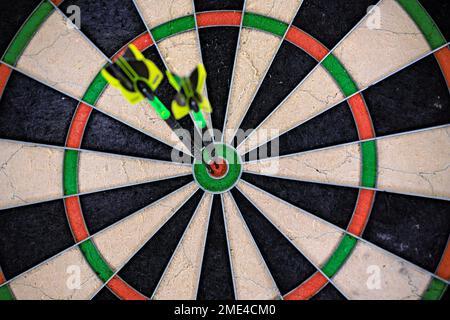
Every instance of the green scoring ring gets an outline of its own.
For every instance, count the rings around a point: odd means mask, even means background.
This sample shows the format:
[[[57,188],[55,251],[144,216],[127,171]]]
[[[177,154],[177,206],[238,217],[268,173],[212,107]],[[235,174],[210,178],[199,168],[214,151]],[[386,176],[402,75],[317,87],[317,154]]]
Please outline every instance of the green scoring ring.
[[[224,144],[216,144],[215,147],[216,156],[223,158],[228,164],[228,172],[221,178],[215,178],[209,175],[208,171],[204,163],[196,159],[193,164],[193,175],[196,182],[203,190],[215,194],[223,193],[234,187],[240,178],[242,171],[242,166],[240,157],[235,149],[228,145]]]

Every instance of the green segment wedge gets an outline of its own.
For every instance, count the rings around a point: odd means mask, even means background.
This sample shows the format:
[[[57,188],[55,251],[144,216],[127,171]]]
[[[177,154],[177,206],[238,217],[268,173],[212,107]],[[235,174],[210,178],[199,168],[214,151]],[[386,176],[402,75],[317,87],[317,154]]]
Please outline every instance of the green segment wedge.
[[[66,150],[64,157],[64,175],[63,179],[64,187],[64,195],[73,195],[78,193],[77,173],[79,152],[75,150]]]
[[[341,241],[338,247],[330,258],[327,262],[323,267],[322,270],[329,278],[333,277],[342,266],[351,253],[357,243],[357,239],[349,235],[345,235]]]
[[[246,12],[244,15],[243,22],[244,27],[252,28],[268,32],[278,36],[283,37],[285,33],[288,28],[288,24],[278,20],[260,15]]]
[[[189,15],[191,16],[187,16],[172,20],[156,27],[151,30],[152,35],[155,42],[157,42],[165,38],[172,36],[172,35],[186,31],[195,29],[195,19],[193,15]]]
[[[79,245],[80,248],[89,264],[98,276],[103,282],[107,282],[113,275],[114,273],[108,265],[100,254],[95,246],[91,240],[87,240]]]
[[[98,99],[103,91],[107,85],[107,82],[101,74],[100,72],[99,72],[91,83],[84,95],[82,99],[82,100],[91,105],[95,105]]]
[[[336,81],[345,95],[348,97],[354,94],[358,91],[358,87],[350,76],[345,68],[342,64],[333,54],[329,54],[324,60],[322,64]]]
[[[15,300],[14,296],[11,291],[8,285],[4,284],[6,285],[1,286],[0,289],[0,301],[9,300]]]
[[[11,43],[4,56],[2,60],[7,63],[14,66],[19,59],[22,53],[28,44],[35,33],[41,25],[47,18],[54,9],[53,5],[47,1],[43,1],[35,10],[32,14],[24,24]]]
[[[443,295],[447,287],[447,285],[442,281],[437,279],[433,279],[430,284],[427,290],[424,294],[422,298],[424,300],[440,300]]]
[[[361,186],[369,188],[375,188],[377,180],[377,150],[376,141],[372,140],[372,141],[361,142],[362,164],[362,173]]]
[[[417,0],[396,0],[400,5],[406,11],[416,24],[423,34],[430,46],[433,50],[442,46],[446,44],[446,40],[441,33],[439,29],[427,12]]]

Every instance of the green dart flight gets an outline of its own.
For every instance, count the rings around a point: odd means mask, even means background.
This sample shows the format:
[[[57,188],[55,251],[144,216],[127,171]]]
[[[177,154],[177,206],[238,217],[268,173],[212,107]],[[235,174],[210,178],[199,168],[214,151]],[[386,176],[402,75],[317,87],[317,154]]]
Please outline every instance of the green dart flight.
[[[125,52],[123,56],[118,58],[116,62],[108,66],[101,71],[104,78],[114,87],[120,90],[123,95],[131,104],[135,104],[147,98],[163,120],[167,120],[170,116],[170,112],[158,98],[154,93],[160,84],[164,77],[163,73],[159,69],[153,62],[145,58],[136,46],[131,44]]]

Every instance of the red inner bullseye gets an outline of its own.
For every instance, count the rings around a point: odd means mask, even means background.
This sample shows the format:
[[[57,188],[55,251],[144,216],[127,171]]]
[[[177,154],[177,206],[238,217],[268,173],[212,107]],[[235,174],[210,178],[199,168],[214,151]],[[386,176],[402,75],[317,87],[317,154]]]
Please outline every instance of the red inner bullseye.
[[[222,178],[226,174],[228,169],[228,165],[226,161],[224,159],[220,158],[215,158],[210,164],[210,173],[209,171],[210,176],[214,177],[215,178]]]

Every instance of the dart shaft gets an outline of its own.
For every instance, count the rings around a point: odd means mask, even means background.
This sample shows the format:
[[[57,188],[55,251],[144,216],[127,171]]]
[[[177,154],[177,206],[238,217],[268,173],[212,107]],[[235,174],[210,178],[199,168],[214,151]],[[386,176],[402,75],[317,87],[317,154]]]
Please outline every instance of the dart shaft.
[[[189,136],[185,134],[185,130],[183,128],[179,123],[179,122],[172,117],[170,112],[165,106],[159,99],[158,97],[152,94],[145,94],[151,106],[155,109],[158,114],[166,123],[177,136],[191,152],[195,158],[202,161],[206,165],[205,161],[202,155],[202,147],[199,147],[197,144],[193,143]]]
[[[171,115],[170,111],[167,109],[165,105],[161,102],[157,96],[155,96],[154,95],[153,100],[148,99],[148,100],[151,105],[162,119],[165,120],[167,120]]]
[[[195,158],[199,160],[209,168],[209,158],[205,159],[204,154],[204,150],[208,150],[208,146],[212,143],[212,141],[208,142],[205,148],[204,148],[202,139],[200,139],[200,146],[196,143],[195,138],[193,143],[192,140],[189,136],[185,134],[185,130],[183,128],[176,119],[172,116],[170,112],[167,108],[153,92],[148,87],[146,83],[142,82],[138,82],[138,88],[141,93],[145,96],[150,104],[171,129],[184,144],[191,152]],[[200,130],[202,134],[202,137],[207,128],[203,115],[202,116],[204,124]],[[210,153],[208,151],[208,156]]]

